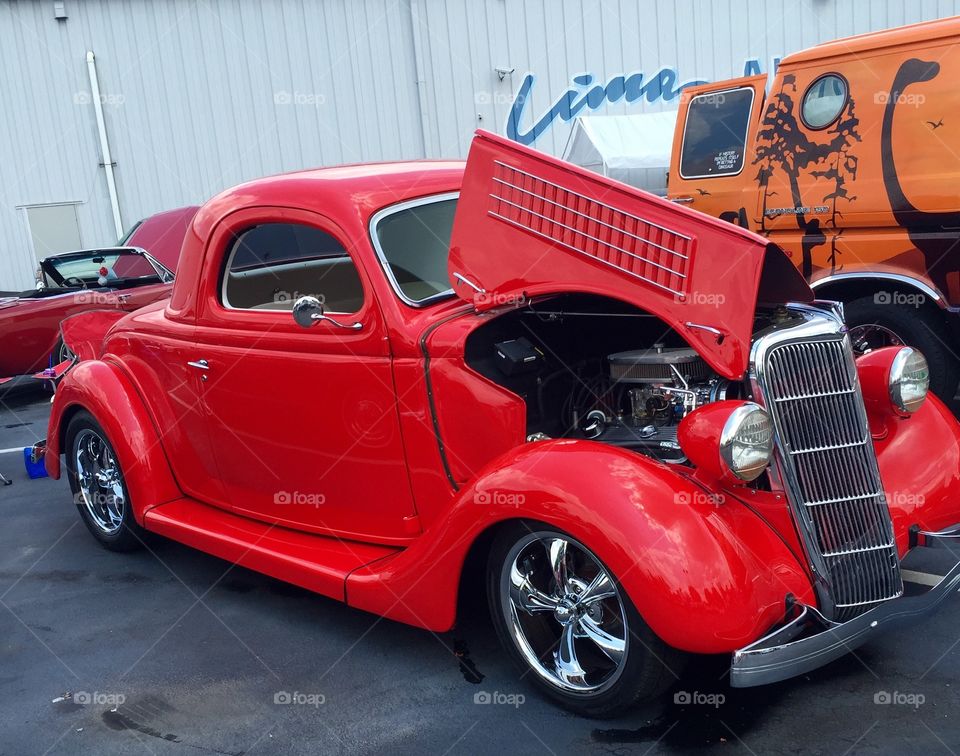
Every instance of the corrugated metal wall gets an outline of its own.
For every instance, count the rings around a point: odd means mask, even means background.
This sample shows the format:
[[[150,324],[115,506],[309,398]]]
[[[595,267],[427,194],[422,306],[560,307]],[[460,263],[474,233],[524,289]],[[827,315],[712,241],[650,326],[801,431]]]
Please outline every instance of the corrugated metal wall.
[[[525,131],[566,92],[574,76],[589,74],[601,85],[615,75],[673,69],[680,81],[721,79],[743,74],[746,59],[756,59],[767,72],[771,59],[831,38],[960,13],[960,1],[828,0],[582,0],[208,0],[66,0],[67,20],[55,20],[53,0],[0,2],[0,90],[5,94],[0,134],[0,290],[30,286],[35,265],[24,209],[25,205],[76,201],[83,245],[106,244],[115,238],[85,60],[87,50],[95,52],[124,224],[167,208],[200,202],[225,187],[253,177],[302,167],[356,161],[465,155],[472,132],[479,126],[503,133],[516,94],[528,73],[534,76],[519,122]],[[560,153],[570,125],[556,118],[533,145]],[[606,105],[593,112],[615,113],[676,107],[662,98],[652,102]]]

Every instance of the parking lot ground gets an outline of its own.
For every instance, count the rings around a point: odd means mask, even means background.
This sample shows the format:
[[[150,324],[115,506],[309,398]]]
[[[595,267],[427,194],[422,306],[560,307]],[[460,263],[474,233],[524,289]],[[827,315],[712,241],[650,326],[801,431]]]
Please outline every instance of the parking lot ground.
[[[468,595],[457,631],[439,635],[383,620],[159,538],[149,540],[149,550],[119,555],[99,548],[80,522],[65,481],[27,480],[20,454],[0,454],[0,470],[15,483],[0,489],[0,754],[71,753],[420,753],[451,754],[638,753],[796,754],[807,753],[934,754],[960,751],[960,596],[924,624],[886,636],[816,673],[762,689],[732,691],[724,681],[724,659],[701,660],[683,675],[663,699],[610,722],[580,719],[542,700],[512,668],[496,643],[481,595]],[[41,392],[0,395],[0,450],[29,445],[44,436],[50,398]]]

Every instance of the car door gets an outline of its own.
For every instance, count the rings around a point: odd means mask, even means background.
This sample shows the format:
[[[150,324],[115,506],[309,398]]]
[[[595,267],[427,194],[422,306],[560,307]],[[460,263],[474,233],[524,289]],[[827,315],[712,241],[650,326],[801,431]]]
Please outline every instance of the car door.
[[[416,521],[403,450],[386,327],[360,259],[339,228],[328,219],[306,211],[266,207],[231,214],[212,234],[201,289],[195,358],[189,361],[199,375],[211,440],[228,502],[237,513],[290,527],[347,537],[389,541],[409,537]],[[296,324],[291,314],[295,300],[307,294],[326,302],[327,318],[308,329]]]
[[[752,166],[759,115],[763,106],[766,76],[753,76],[685,89],[682,93],[671,157],[668,187],[668,199],[748,228],[756,207],[757,187]]]

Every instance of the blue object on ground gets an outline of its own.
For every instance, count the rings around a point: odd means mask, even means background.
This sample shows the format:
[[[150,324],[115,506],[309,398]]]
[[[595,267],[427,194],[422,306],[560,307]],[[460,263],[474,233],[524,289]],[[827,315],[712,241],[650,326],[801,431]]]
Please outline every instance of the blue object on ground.
[[[27,473],[30,479],[37,479],[47,477],[47,473],[42,456],[38,461],[33,461],[33,447],[27,447],[23,449],[24,455],[24,462]]]

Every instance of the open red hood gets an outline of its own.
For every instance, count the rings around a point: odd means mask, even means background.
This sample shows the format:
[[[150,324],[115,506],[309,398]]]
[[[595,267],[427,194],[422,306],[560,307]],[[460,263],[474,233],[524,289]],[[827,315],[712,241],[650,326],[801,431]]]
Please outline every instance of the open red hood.
[[[448,271],[456,294],[481,309],[516,303],[534,296],[563,292],[595,293],[625,301],[657,316],[674,328],[721,374],[736,379],[746,371],[756,302],[811,301],[812,292],[781,250],[758,235],[565,162],[490,133],[478,131],[470,149],[452,235]]]

